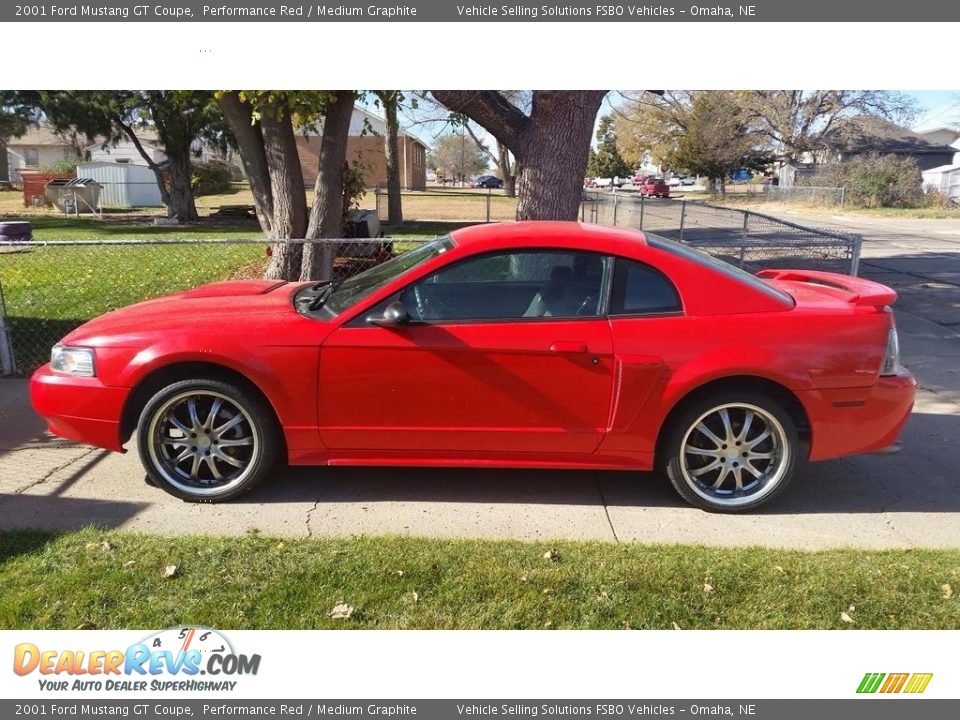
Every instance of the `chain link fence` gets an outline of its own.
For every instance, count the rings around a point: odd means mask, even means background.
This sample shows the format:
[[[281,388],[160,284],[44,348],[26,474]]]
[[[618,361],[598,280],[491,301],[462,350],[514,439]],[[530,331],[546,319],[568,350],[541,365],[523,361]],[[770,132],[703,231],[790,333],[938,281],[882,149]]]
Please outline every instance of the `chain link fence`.
[[[452,190],[430,189],[422,191],[405,190],[400,194],[405,221],[483,223],[512,221],[516,219],[517,198],[508,197],[500,190],[477,188]],[[378,187],[373,190],[375,198],[377,214],[381,221],[388,221],[388,198],[386,190]]]
[[[259,278],[265,274],[274,246],[263,240],[142,240],[31,242],[0,242],[0,374],[28,374],[48,360],[51,346],[76,327],[101,314],[137,302],[185,290],[213,281]],[[325,245],[336,252],[332,279],[344,279],[427,241],[421,240],[381,238],[369,240],[295,240],[290,243]]]
[[[659,200],[601,191],[586,191],[581,209],[581,221],[647,231],[688,244],[747,270],[754,272],[765,267],[818,269],[857,275],[861,241],[859,236],[803,226],[764,214],[692,201]]]
[[[262,239],[131,240],[0,242],[0,372],[27,374],[48,360],[50,347],[73,329],[95,316],[136,302],[186,290],[211,281],[262,277],[268,266],[273,245]],[[582,221],[650,231],[697,247],[733,264],[752,270],[763,267],[816,268],[856,274],[860,243],[859,237],[805,227],[762,214],[690,201],[654,200],[601,191],[585,192],[581,213]],[[515,213],[515,200],[495,193],[479,191],[405,193],[405,215],[466,223],[511,220]],[[293,240],[294,245],[317,244],[336,256],[332,271],[334,281],[349,277],[420,244],[426,240],[379,238],[375,239]],[[378,210],[386,213],[386,197],[378,195]],[[415,211],[415,196],[424,204]]]

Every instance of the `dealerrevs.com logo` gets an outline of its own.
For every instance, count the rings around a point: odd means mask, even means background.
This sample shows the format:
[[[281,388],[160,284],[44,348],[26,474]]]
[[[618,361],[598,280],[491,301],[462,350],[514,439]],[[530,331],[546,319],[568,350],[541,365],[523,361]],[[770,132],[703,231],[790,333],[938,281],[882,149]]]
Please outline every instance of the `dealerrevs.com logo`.
[[[231,691],[235,689],[238,677],[257,675],[262,656],[237,653],[224,635],[214,630],[200,627],[178,627],[158,632],[122,650],[45,649],[30,643],[20,643],[15,647],[13,669],[16,674],[24,677],[36,674],[40,689],[46,691],[106,691],[123,692],[164,691]]]
[[[919,694],[924,692],[933,677],[932,673],[868,673],[864,675],[857,689],[857,694],[872,694],[876,693],[885,694]]]

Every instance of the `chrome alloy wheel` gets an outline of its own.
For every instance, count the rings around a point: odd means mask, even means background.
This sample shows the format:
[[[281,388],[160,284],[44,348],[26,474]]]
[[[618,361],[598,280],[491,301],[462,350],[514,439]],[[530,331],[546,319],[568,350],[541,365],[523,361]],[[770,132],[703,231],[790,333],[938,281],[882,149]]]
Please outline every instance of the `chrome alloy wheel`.
[[[148,453],[153,466],[169,483],[183,491],[201,495],[216,495],[226,492],[242,483],[252,470],[260,451],[260,435],[248,412],[235,401],[220,393],[210,390],[192,390],[175,395],[166,401],[152,416],[148,430]]]
[[[782,480],[790,463],[790,448],[784,428],[770,412],[754,405],[743,403],[728,403],[710,409],[694,421],[683,437],[680,447],[680,468],[684,480],[693,491],[713,504],[732,507],[755,502],[773,491]]]

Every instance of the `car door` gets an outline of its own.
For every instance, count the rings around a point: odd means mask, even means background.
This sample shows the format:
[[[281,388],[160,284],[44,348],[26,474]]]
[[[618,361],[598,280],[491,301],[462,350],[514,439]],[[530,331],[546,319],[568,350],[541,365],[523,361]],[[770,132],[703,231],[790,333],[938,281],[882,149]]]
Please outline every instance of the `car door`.
[[[321,348],[319,388],[319,430],[326,447],[342,451],[393,451],[449,454],[504,453],[577,454],[594,452],[609,422],[613,380],[612,339],[608,321],[601,315],[609,263],[603,254],[565,250],[519,250],[468,257],[425,277],[333,332]],[[389,303],[403,302],[409,321],[388,328],[371,324]]]

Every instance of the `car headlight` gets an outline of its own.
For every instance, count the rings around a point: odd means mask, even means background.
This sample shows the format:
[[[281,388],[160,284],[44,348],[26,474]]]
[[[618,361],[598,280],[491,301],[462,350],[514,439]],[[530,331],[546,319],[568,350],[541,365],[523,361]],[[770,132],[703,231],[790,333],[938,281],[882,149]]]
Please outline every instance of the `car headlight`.
[[[898,336],[896,328],[892,328],[889,332],[885,355],[882,364],[880,374],[883,376],[896,375],[899,365],[899,345]]]
[[[90,377],[95,377],[94,350],[89,348],[69,347],[58,344],[51,349],[51,367],[54,371],[71,375]]]

